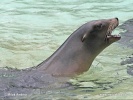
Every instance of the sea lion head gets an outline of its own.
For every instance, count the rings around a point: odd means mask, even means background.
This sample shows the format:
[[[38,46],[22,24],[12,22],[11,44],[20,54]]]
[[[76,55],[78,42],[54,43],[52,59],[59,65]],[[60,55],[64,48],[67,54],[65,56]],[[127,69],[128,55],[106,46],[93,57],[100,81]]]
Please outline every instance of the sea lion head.
[[[82,42],[87,45],[91,45],[89,46],[93,48],[94,51],[94,47],[96,49],[101,49],[99,48],[103,49],[108,46],[114,42],[118,41],[121,37],[118,35],[112,35],[112,31],[119,25],[119,21],[118,18],[112,18],[114,19],[109,19],[95,20],[87,23],[82,26],[84,26],[84,30],[86,30],[82,33],[81,40]]]

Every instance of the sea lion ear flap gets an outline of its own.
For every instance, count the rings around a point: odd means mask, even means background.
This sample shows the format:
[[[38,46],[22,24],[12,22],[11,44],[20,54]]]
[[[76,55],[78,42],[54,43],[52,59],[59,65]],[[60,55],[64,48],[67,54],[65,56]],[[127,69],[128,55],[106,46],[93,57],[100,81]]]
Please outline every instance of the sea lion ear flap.
[[[86,33],[82,36],[81,41],[84,42],[85,38],[86,40],[87,34]]]

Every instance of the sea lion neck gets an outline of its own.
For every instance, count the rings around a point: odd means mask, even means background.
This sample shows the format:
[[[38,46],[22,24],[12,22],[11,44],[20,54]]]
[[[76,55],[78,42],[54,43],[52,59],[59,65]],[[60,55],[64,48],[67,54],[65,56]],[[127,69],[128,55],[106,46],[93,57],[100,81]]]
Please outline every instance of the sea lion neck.
[[[52,73],[54,75],[62,75],[69,76],[81,73],[88,70],[90,65],[92,64],[92,62],[94,59],[96,55],[93,55],[88,48],[88,46],[86,49],[86,45],[82,45],[84,44],[81,40],[82,35],[84,31],[83,28],[85,27],[81,27],[77,30],[69,37],[68,38],[55,52],[56,53],[52,53],[54,54],[52,55],[45,61],[40,64],[39,67],[40,70],[44,70],[47,73]]]

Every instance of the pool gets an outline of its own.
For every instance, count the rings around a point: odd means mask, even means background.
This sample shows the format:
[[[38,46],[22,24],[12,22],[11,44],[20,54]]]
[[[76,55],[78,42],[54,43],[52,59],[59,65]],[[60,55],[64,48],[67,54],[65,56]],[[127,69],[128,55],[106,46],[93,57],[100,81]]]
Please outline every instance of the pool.
[[[120,21],[120,25],[129,19],[132,19],[133,13],[133,1],[129,0],[113,0],[115,1],[109,0],[50,0],[4,0],[0,2],[0,16],[1,14],[0,23],[0,67],[4,67],[6,66],[14,68],[22,69],[30,67],[35,66],[44,60],[48,57],[66,40],[69,35],[81,25],[88,21],[100,19],[111,18],[118,17]],[[133,50],[132,48],[127,48],[122,46],[118,43],[114,43],[103,51],[95,60],[92,65],[89,71],[68,81],[76,88],[72,89],[67,88],[56,90],[41,91],[40,94],[32,96],[27,96],[27,98],[33,98],[37,99],[41,98],[52,99],[52,98],[59,99],[110,99],[129,99],[133,98],[133,90],[132,83],[133,81],[132,76],[128,75],[126,71],[127,67],[120,65],[120,62],[129,55],[131,55]],[[116,34],[125,31],[119,28],[115,28],[117,29],[113,32]]]

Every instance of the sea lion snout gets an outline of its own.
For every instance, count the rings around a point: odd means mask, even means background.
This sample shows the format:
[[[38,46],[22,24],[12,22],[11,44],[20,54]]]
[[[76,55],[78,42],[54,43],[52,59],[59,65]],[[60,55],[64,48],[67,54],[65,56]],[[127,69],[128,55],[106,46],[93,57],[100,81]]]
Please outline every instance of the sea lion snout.
[[[114,24],[114,30],[119,24],[119,20],[116,16],[116,18],[111,19],[110,23],[113,24]]]

